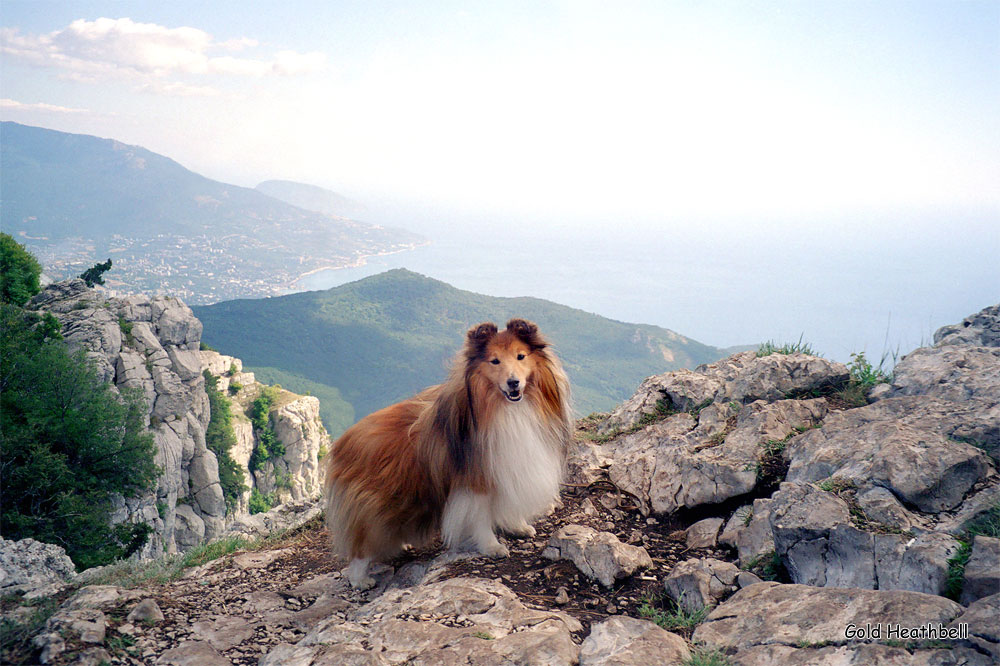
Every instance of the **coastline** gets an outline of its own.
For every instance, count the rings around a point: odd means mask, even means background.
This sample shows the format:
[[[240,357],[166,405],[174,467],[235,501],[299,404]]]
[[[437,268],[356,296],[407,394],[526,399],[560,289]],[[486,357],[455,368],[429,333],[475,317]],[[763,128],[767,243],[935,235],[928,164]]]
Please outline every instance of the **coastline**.
[[[295,289],[300,281],[312,275],[325,271],[334,271],[365,266],[371,258],[386,256],[411,251],[424,246],[429,245],[433,242],[428,240],[420,243],[415,243],[409,246],[398,249],[359,255],[357,259],[352,262],[343,265],[335,266],[323,266],[312,269],[299,275],[293,280],[283,285],[283,289]]]

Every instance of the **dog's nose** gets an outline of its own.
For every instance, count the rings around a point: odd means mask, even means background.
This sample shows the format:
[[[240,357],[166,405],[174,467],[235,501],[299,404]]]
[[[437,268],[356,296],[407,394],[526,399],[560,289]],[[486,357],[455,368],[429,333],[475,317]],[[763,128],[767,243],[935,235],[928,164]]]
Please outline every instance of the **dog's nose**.
[[[514,390],[518,388],[521,380],[512,377],[507,380],[507,384],[510,389]]]

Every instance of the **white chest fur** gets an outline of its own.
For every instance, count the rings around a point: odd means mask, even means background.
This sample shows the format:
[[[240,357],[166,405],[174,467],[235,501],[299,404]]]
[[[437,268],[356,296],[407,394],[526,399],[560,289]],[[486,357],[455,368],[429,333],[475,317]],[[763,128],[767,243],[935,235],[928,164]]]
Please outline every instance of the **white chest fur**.
[[[558,496],[562,470],[559,435],[538,418],[529,404],[520,403],[503,406],[484,435],[484,441],[488,471],[494,481],[496,492],[490,503],[493,523],[502,528],[510,528],[538,517],[546,511]]]

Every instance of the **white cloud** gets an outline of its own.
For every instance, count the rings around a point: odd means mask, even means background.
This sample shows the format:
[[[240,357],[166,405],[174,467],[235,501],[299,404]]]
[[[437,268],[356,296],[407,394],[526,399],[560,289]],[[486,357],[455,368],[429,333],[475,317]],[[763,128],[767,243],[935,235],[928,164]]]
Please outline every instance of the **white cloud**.
[[[92,113],[87,109],[66,107],[44,103],[24,103],[8,98],[0,99],[0,109],[22,111],[37,111],[70,114],[77,114]]]
[[[174,81],[169,82],[157,81],[152,81],[141,85],[136,89],[140,92],[159,94],[177,97],[217,97],[223,94],[218,90],[210,86],[189,85],[185,83]]]
[[[255,77],[296,75],[322,70],[325,65],[325,54],[315,52],[302,54],[291,51],[281,51],[266,59],[238,57],[229,54],[259,46],[256,40],[245,38],[217,41],[207,32],[193,27],[170,28],[152,23],[139,23],[128,18],[91,20],[79,19],[62,29],[46,34],[22,34],[15,28],[0,28],[0,53],[12,60],[36,66],[53,68],[70,78],[90,80],[119,77],[147,80],[181,76],[228,75]],[[191,86],[161,86],[165,92],[172,88],[189,95]]]

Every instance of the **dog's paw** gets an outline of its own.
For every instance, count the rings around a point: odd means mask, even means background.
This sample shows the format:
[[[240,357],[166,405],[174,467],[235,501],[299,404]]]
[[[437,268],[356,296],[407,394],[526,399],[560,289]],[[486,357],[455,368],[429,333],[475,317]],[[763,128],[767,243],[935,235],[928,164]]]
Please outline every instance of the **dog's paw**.
[[[493,558],[503,558],[509,556],[509,549],[503,544],[498,541],[479,548],[479,551],[485,556]]]
[[[371,576],[365,575],[355,578],[347,577],[351,587],[359,591],[364,591],[375,587],[376,583],[375,579]]]
[[[535,528],[526,522],[522,522],[521,524],[505,530],[508,534],[517,537],[524,538],[528,538],[536,536],[536,532]]]

